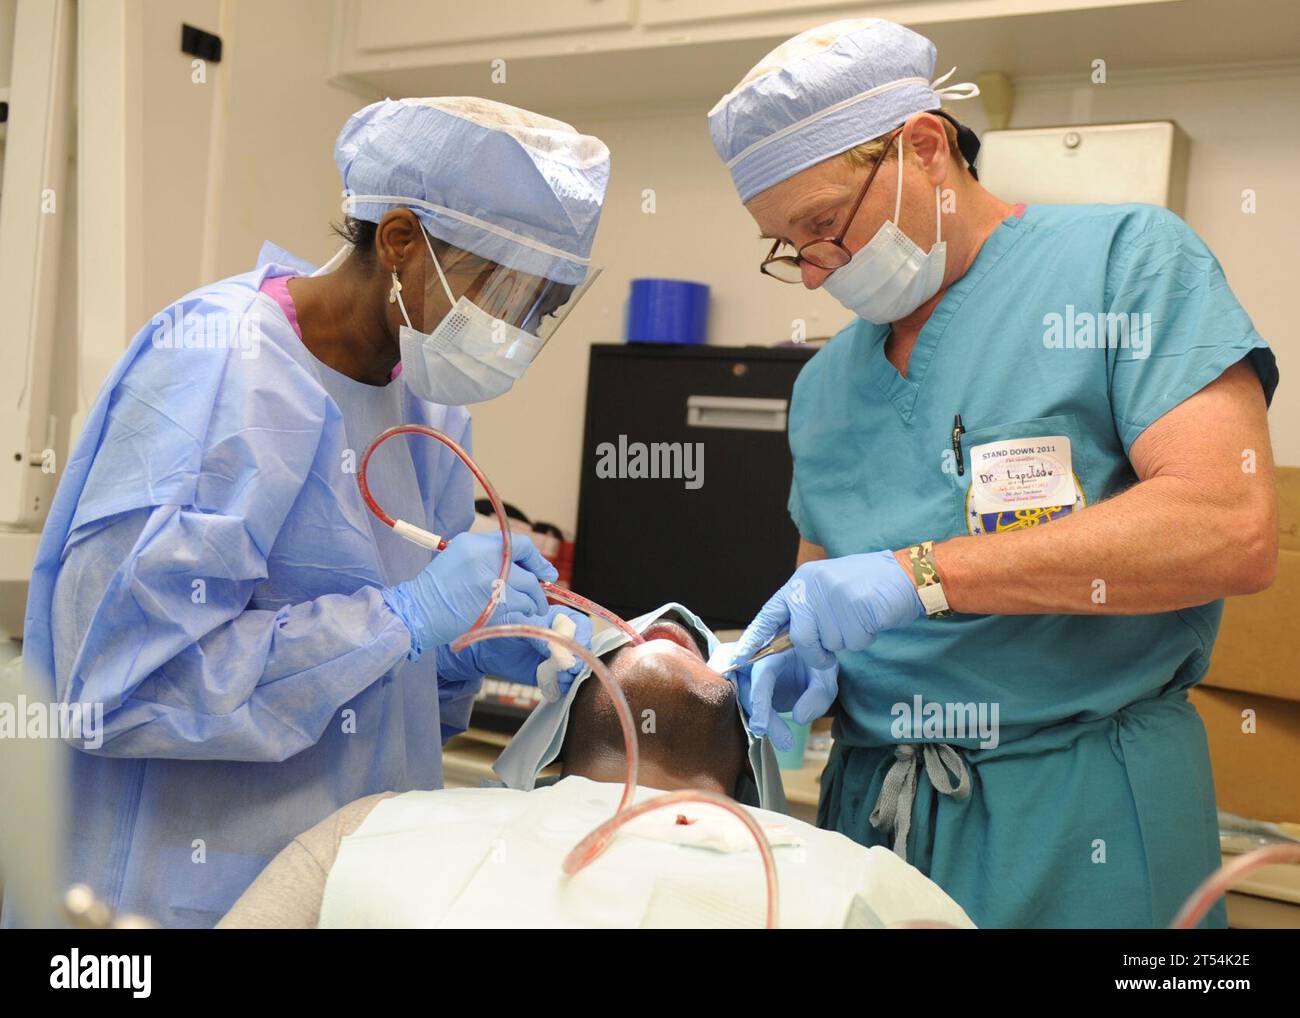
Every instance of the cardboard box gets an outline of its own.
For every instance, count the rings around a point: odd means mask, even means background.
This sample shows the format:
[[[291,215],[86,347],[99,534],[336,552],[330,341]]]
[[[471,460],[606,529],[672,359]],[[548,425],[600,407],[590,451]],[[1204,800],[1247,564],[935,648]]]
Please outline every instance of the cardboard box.
[[[1300,553],[1300,467],[1276,467],[1275,478],[1279,499],[1279,517],[1280,545],[1282,549]]]
[[[1300,551],[1280,550],[1276,580],[1267,590],[1257,594],[1226,598],[1223,618],[1208,672],[1201,685],[1222,689],[1259,693],[1287,700],[1300,700]]]
[[[1202,685],[1218,688],[1260,693],[1284,699],[1300,700],[1300,629],[1297,625],[1297,605],[1300,601],[1300,467],[1277,467],[1275,476],[1279,499],[1279,560],[1276,580],[1269,589],[1258,594],[1227,599],[1222,624],[1209,671]]]
[[[1190,696],[1206,726],[1219,808],[1247,818],[1277,822],[1296,821],[1300,816],[1300,702],[1275,698],[1254,693],[1200,687],[1192,689]],[[1249,720],[1255,731],[1245,731]]]
[[[1190,696],[1206,724],[1220,808],[1251,818],[1274,821],[1300,821],[1300,612],[1300,467],[1280,467],[1275,471],[1279,500],[1280,547],[1277,579],[1269,589],[1257,595],[1229,598],[1207,676]],[[1254,711],[1254,734],[1243,732],[1243,711]]]

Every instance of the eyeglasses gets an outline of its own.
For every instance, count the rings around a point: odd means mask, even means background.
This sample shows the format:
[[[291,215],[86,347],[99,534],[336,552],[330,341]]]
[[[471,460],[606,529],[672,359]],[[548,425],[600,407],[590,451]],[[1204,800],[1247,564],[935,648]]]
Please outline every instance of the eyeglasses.
[[[777,250],[784,242],[777,239],[766,257],[760,265],[761,272],[779,281],[787,283],[798,283],[802,281],[802,271],[804,262],[824,271],[833,271],[850,262],[852,254],[842,242],[852,224],[870,186],[889,151],[892,143],[902,127],[889,135],[881,155],[877,160],[851,209],[842,229],[836,237],[825,237],[810,241],[798,248],[795,255],[777,255]]]

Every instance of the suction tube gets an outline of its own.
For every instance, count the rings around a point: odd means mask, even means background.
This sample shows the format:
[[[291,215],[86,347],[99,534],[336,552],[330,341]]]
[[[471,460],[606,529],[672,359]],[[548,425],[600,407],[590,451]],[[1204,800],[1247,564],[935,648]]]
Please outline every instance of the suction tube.
[[[1219,898],[1223,896],[1232,885],[1249,874],[1265,866],[1281,863],[1300,862],[1300,843],[1279,843],[1266,846],[1241,855],[1219,868],[1197,888],[1182,907],[1169,926],[1174,929],[1190,929],[1195,927]]]
[[[440,551],[446,547],[447,541],[439,536],[405,521],[395,519],[385,512],[374,497],[367,482],[368,463],[375,450],[385,441],[399,434],[418,434],[435,439],[453,452],[473,474],[490,501],[502,536],[502,560],[494,593],[470,628],[470,632],[479,630],[490,617],[498,601],[498,592],[504,589],[511,563],[511,533],[504,508],[493,486],[465,449],[444,433],[426,425],[404,424],[387,429],[376,436],[362,457],[357,476],[358,484],[363,500],[372,513],[401,536],[425,547]],[[643,644],[644,638],[620,617],[587,598],[547,581],[538,581],[548,598],[602,619],[618,628],[629,637],[633,644]]]
[[[636,787],[639,755],[636,731],[630,707],[622,690],[605,665],[586,647],[547,628],[527,625],[496,625],[463,634],[450,644],[453,651],[458,652],[470,644],[496,638],[526,638],[543,640],[567,650],[587,663],[604,688],[614,706],[623,735],[627,766],[623,793],[618,808],[621,813],[630,803]]]
[[[775,929],[778,925],[779,896],[775,861],[768,841],[760,825],[743,806],[716,792],[686,789],[660,795],[619,811],[589,834],[568,854],[563,865],[566,875],[573,876],[598,858],[612,842],[616,833],[628,822],[651,811],[688,802],[699,802],[714,805],[735,815],[744,825],[755,841],[763,867],[766,893],[766,928]]]

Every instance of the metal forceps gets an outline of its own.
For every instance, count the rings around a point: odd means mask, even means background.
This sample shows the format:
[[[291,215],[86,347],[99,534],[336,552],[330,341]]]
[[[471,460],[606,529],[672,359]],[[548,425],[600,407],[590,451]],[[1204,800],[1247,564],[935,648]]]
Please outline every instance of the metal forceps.
[[[768,644],[760,649],[746,660],[733,663],[723,670],[721,674],[725,674],[736,669],[747,666],[765,657],[785,651],[794,646],[787,630],[779,634]]]

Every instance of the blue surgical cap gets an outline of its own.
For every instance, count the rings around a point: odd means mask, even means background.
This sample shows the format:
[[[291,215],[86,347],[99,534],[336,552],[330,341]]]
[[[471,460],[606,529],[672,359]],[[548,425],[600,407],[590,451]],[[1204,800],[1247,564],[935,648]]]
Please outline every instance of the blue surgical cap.
[[[559,758],[567,729],[569,715],[579,689],[593,674],[588,666],[576,678],[566,695],[557,701],[538,704],[500,755],[493,769],[507,787],[527,791],[535,788],[539,771]],[[738,702],[737,709],[747,735],[749,768],[736,792],[736,799],[743,803],[779,812],[785,812],[786,802],[778,764],[770,740],[753,736]],[[663,618],[671,617],[703,637],[709,655],[718,648],[718,639],[700,618],[680,604],[669,603],[628,622],[637,633],[643,632]],[[630,641],[629,637],[617,628],[610,627],[596,634],[591,643],[591,652],[599,658]]]
[[[902,26],[882,19],[851,19],[830,23],[801,33],[770,52],[708,114],[714,148],[727,165],[742,202],[813,165],[888,133],[915,113],[940,109],[942,100],[967,98],[980,94],[972,83],[942,86],[952,72],[933,82],[936,50],[930,40]]]
[[[335,157],[347,196],[343,207],[351,217],[377,223],[392,207],[408,207],[419,217],[431,236],[501,265],[566,284],[583,282],[609,176],[609,149],[597,138],[581,134],[566,123],[495,101],[471,97],[386,100],[371,104],[349,118],[335,144]]]

